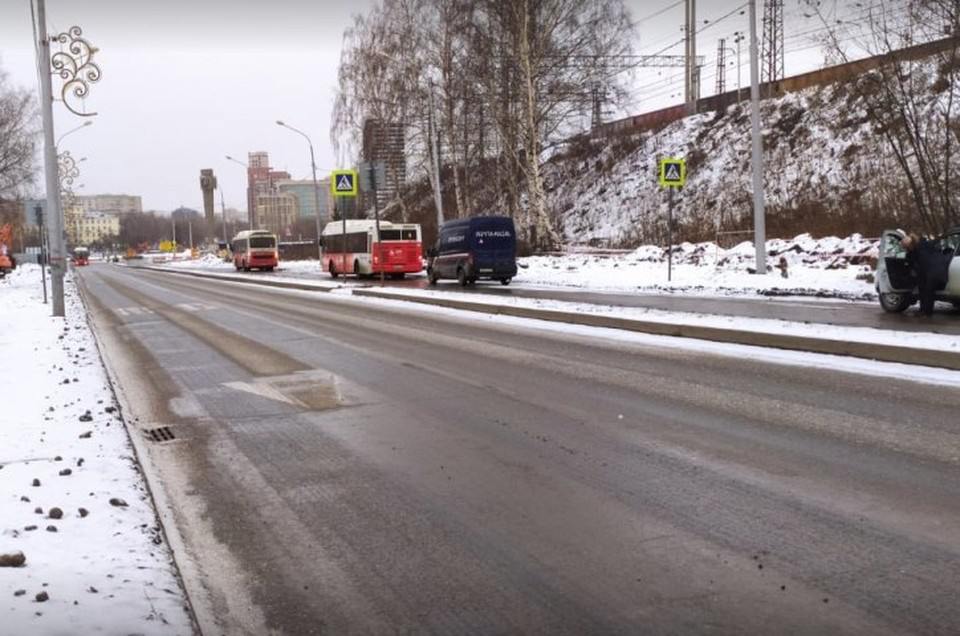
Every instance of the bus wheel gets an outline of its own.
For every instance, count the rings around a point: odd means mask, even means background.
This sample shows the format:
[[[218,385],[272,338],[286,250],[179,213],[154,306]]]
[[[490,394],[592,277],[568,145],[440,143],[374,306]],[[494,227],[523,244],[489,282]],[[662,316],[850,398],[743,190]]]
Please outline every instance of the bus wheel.
[[[468,279],[465,272],[462,268],[458,268],[457,273],[457,278],[458,282],[462,287],[466,287],[468,283]]]
[[[510,284],[511,280],[511,278],[507,277],[508,278],[504,278],[500,279],[501,284],[505,286]]]
[[[339,275],[333,262],[331,260],[328,264],[328,271],[331,277],[331,278],[336,279]]]

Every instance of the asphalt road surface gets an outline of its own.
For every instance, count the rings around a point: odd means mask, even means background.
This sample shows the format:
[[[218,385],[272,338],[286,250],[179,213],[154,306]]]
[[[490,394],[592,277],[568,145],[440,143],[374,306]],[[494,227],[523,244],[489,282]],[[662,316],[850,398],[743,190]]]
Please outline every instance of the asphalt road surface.
[[[464,289],[453,281],[441,281],[435,289],[482,295],[563,301],[580,303],[656,309],[660,310],[806,322],[891,330],[960,334],[960,311],[947,303],[938,303],[936,313],[931,317],[920,315],[918,303],[900,315],[884,312],[877,301],[871,302],[798,297],[738,297],[702,296],[687,293],[611,292],[533,287],[518,283],[505,287],[496,282],[482,282]],[[326,273],[281,272],[263,272],[237,273],[254,278],[290,277],[311,280],[332,281]],[[413,276],[402,280],[385,280],[386,287],[430,289],[426,276]],[[340,277],[337,282],[353,286],[379,285],[379,280]]]
[[[173,504],[198,608],[218,622],[212,633],[656,634],[661,633],[956,634],[960,625],[960,390],[544,331],[479,317],[462,318],[324,294],[293,293],[96,264],[78,273],[108,361],[128,399],[132,434],[168,425],[176,440],[146,444],[162,491]]]

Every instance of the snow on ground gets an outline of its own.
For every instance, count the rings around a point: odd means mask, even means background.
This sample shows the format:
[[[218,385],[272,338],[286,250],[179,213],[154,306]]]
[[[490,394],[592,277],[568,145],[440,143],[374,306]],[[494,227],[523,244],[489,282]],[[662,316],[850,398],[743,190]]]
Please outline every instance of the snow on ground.
[[[878,247],[876,241],[868,240],[856,234],[846,238],[829,237],[818,239],[804,234],[791,239],[773,239],[767,242],[769,274],[763,277],[751,274],[754,264],[754,251],[752,242],[744,242],[726,251],[713,243],[683,243],[674,247],[672,281],[667,283],[667,252],[659,246],[646,245],[625,253],[600,253],[588,251],[555,255],[535,256],[517,259],[521,268],[513,282],[518,285],[594,291],[635,291],[716,295],[812,296],[867,300],[876,299],[872,275]],[[329,276],[320,270],[316,261],[282,261],[276,271],[278,276],[311,277],[330,283]],[[233,272],[234,266],[209,254],[195,260],[181,260],[163,263],[164,267]],[[787,278],[783,277],[778,266],[782,257],[787,265]]]
[[[220,272],[237,272],[232,262],[225,262],[214,254],[205,254],[197,259],[159,262],[165,267],[180,269],[199,269]],[[305,274],[314,274],[321,275],[325,278],[330,278],[327,274],[322,272],[316,260],[292,261],[281,261],[275,271],[280,273]]]
[[[608,316],[620,319],[654,322],[665,324],[707,327],[813,338],[830,341],[894,345],[941,351],[960,351],[960,336],[942,334],[929,332],[903,331],[768,319],[671,311],[638,307],[628,307],[515,297],[489,296],[449,291],[400,289],[386,289],[382,290],[399,300],[405,297],[434,298],[471,303],[476,305],[507,306],[567,312],[575,314]],[[350,290],[337,290],[348,294]]]
[[[520,259],[521,269],[515,280],[519,283],[590,290],[672,292],[732,295],[789,295],[835,297],[853,299],[875,299],[872,264],[877,257],[877,243],[856,235],[843,239],[831,237],[816,240],[805,233],[791,240],[775,239],[767,242],[768,276],[752,275],[755,257],[752,242],[744,242],[726,251],[713,243],[683,243],[674,247],[672,281],[667,282],[668,252],[657,246],[647,245],[623,254],[572,253],[559,256],[536,256]],[[787,265],[787,278],[783,277],[778,266],[782,257]]]
[[[3,398],[0,402],[0,555],[23,553],[26,562],[20,567],[0,567],[0,634],[192,634],[184,595],[111,390],[74,284],[67,276],[67,320],[50,317],[50,305],[43,305],[39,267],[24,264],[0,283],[0,349],[3,355]]]

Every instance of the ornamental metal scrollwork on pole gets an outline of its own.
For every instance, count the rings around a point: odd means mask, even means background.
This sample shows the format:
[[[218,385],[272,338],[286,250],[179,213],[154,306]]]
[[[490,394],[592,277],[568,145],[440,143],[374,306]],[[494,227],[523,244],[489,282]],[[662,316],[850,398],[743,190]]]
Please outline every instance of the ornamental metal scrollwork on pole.
[[[69,97],[84,99],[90,91],[89,84],[97,82],[101,79],[101,71],[98,65],[93,62],[93,56],[99,50],[82,37],[82,29],[78,26],[73,26],[68,31],[56,35],[52,40],[66,46],[65,50],[52,54],[51,59],[51,65],[53,69],[64,81],[61,93],[62,100],[67,109],[76,115],[84,117],[95,116],[97,112],[85,113],[77,110],[70,104]]]
[[[79,167],[69,151],[64,151],[58,155],[58,172],[61,195],[61,200],[65,202],[67,207],[71,207],[75,200],[75,195],[72,187],[75,180],[79,177],[80,173]]]
[[[58,171],[61,188],[63,190],[68,190],[73,184],[75,179],[79,177],[80,171],[74,159],[68,150],[58,154]]]

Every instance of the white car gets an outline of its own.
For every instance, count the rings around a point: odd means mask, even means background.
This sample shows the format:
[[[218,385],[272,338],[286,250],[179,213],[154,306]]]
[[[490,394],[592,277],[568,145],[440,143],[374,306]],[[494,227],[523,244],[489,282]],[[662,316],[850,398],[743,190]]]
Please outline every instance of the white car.
[[[906,233],[899,230],[887,230],[882,235],[877,266],[876,287],[881,305],[885,311],[894,313],[903,311],[919,300],[917,288],[917,276],[907,261],[907,252],[900,244]],[[950,302],[960,309],[960,258],[952,258],[949,265],[947,286],[937,293],[937,300]],[[945,254],[955,255],[960,244],[960,227],[956,227],[937,239]]]

